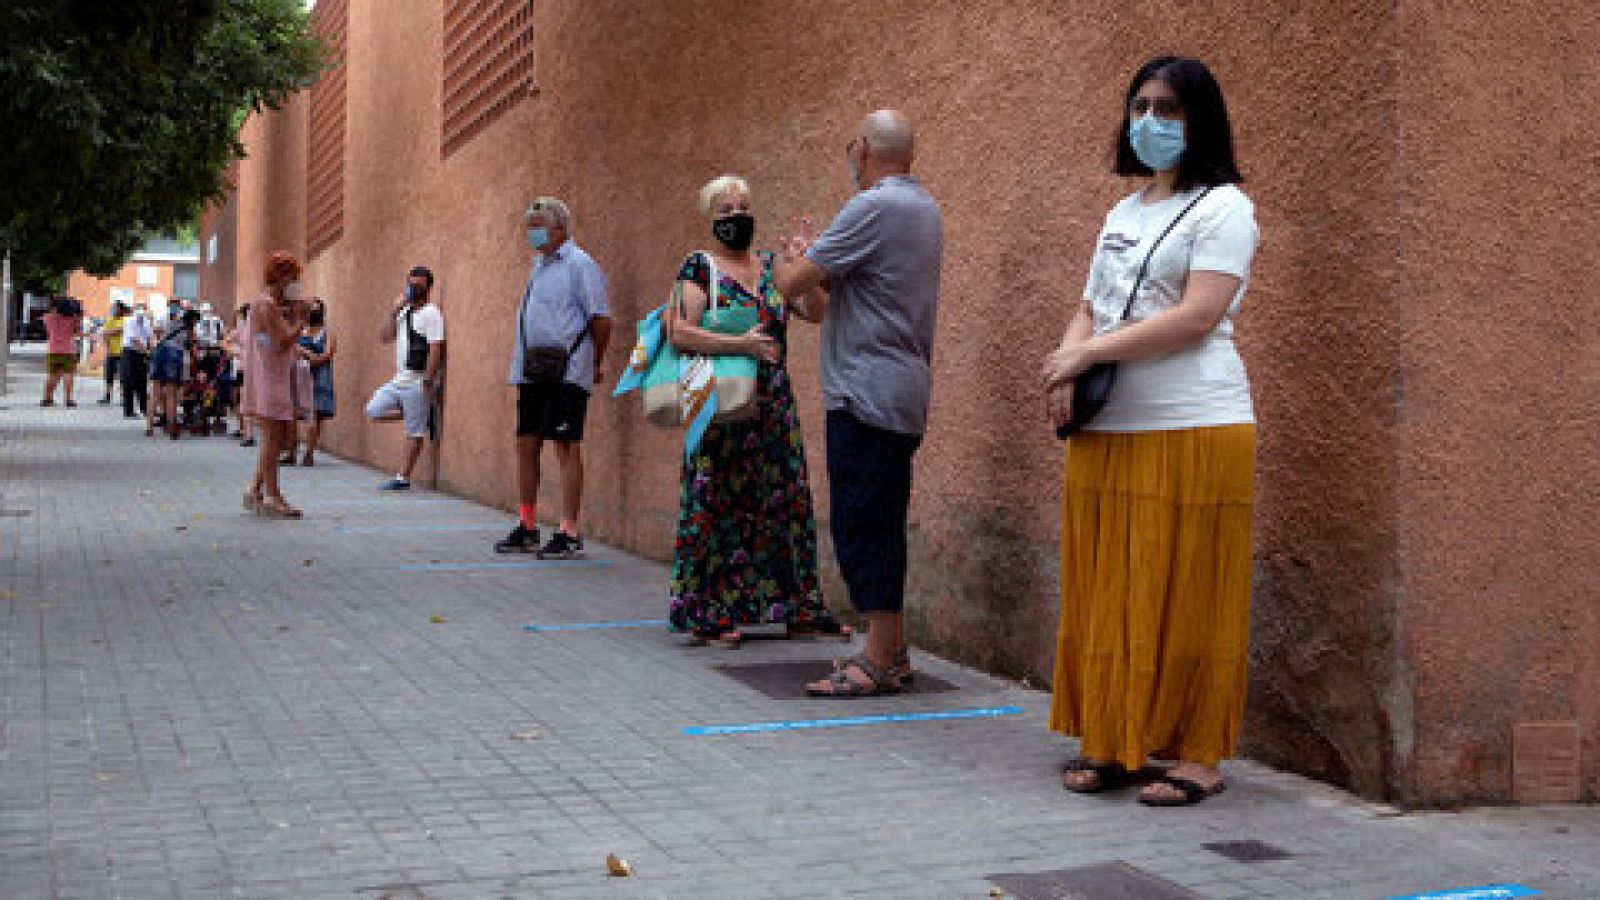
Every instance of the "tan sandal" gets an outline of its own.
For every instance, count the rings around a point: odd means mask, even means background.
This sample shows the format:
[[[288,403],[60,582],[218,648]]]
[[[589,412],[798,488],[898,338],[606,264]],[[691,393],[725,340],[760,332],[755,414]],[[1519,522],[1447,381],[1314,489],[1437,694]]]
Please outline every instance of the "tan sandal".
[[[300,519],[303,515],[302,511],[291,506],[285,501],[280,498],[263,498],[258,507],[261,514],[271,518]]]
[[[254,513],[259,513],[259,508],[262,502],[262,495],[257,492],[246,492],[243,496],[243,507],[246,511]]]

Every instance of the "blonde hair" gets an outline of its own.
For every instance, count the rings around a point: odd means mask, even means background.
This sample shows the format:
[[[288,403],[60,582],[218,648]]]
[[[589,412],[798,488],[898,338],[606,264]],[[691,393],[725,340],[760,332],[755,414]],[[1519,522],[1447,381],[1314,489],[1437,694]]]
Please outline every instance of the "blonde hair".
[[[549,217],[557,225],[571,230],[571,218],[569,209],[565,203],[559,199],[552,197],[542,196],[535,199],[526,209],[524,218],[538,214]]]
[[[704,185],[699,191],[699,206],[702,214],[711,215],[718,198],[730,192],[735,192],[744,196],[747,200],[752,198],[748,182],[742,177],[731,174],[725,174],[713,179]]]

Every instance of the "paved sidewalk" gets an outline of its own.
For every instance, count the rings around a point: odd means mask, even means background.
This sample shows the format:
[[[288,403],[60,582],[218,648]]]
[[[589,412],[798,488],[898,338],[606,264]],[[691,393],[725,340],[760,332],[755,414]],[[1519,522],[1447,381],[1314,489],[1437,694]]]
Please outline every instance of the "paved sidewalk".
[[[79,409],[38,408],[38,355],[20,349],[0,415],[0,899],[97,897],[405,898],[772,897],[981,898],[1003,884],[1013,897],[1377,897],[1514,881],[1569,899],[1600,896],[1600,813],[1590,807],[1403,815],[1250,763],[1229,764],[1230,791],[1193,810],[1149,811],[1125,795],[1085,797],[1064,793],[1056,773],[1069,748],[1044,728],[1047,695],[919,655],[918,666],[956,689],[848,702],[765,696],[717,667],[828,659],[841,648],[831,643],[753,643],[741,649],[693,648],[656,626],[524,631],[525,623],[628,623],[665,617],[665,568],[600,545],[582,563],[508,563],[488,546],[509,524],[505,514],[438,493],[380,494],[380,473],[329,457],[316,470],[285,470],[286,494],[308,512],[302,523],[249,518],[238,507],[252,456],[229,439],[146,440],[86,379]],[[698,726],[1011,707],[1018,714],[711,735],[685,733]],[[1128,894],[1035,887],[1001,877],[1120,862],[1146,885]],[[1205,845],[1259,840],[1287,858],[1241,863]],[[608,852],[630,861],[633,877],[607,877]]]

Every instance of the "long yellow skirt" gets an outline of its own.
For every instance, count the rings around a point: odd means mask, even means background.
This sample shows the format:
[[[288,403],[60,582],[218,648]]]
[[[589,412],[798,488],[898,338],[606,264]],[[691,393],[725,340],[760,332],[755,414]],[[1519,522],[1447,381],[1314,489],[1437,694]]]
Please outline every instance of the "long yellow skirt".
[[[1152,757],[1214,765],[1234,752],[1242,724],[1247,684],[1255,428],[1254,424],[1139,433],[1081,433],[1069,440],[1066,461],[1061,562],[1062,605],[1049,727],[1081,738],[1083,755],[1136,768]]]

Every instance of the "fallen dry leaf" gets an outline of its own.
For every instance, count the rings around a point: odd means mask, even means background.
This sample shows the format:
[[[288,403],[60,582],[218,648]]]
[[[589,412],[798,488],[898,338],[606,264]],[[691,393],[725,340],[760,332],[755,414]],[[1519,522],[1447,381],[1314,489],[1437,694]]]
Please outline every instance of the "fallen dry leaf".
[[[429,621],[434,624],[442,624],[446,622],[446,618],[441,615],[434,614],[429,617]]]
[[[614,854],[608,854],[606,858],[606,865],[609,874],[614,877],[627,877],[633,874],[632,866],[625,860],[618,857]]]
[[[531,741],[535,740],[539,737],[539,733],[535,730],[525,730],[512,733],[512,739],[520,741]]]

